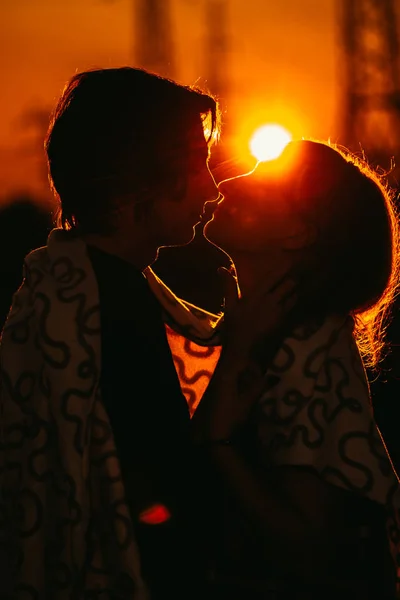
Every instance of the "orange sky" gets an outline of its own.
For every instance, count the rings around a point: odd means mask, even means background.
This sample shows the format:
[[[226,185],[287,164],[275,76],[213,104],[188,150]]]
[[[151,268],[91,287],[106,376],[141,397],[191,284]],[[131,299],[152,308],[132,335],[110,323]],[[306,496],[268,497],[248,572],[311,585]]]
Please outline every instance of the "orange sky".
[[[26,190],[41,195],[44,183],[40,178],[41,164],[34,153],[29,153],[28,144],[36,144],[35,131],[20,118],[30,108],[53,106],[65,82],[75,71],[96,66],[113,66],[133,63],[134,0],[0,0],[0,68],[2,84],[0,98],[0,199],[17,190]],[[236,142],[235,151],[246,144],[248,136],[257,125],[270,120],[278,120],[296,135],[338,138],[337,112],[339,67],[335,50],[336,41],[335,0],[228,0],[230,43],[229,62],[232,91],[229,106]],[[179,80],[188,84],[205,78],[206,63],[203,42],[205,37],[204,0],[171,0]]]

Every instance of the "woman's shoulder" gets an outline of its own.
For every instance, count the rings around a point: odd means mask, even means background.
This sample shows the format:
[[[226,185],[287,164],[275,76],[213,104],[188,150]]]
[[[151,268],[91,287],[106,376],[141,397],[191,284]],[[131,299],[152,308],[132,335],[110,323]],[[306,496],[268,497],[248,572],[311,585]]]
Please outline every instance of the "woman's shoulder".
[[[268,371],[278,376],[282,384],[293,385],[309,390],[318,374],[326,361],[335,357],[343,362],[354,363],[354,358],[359,356],[353,333],[353,320],[346,315],[330,315],[322,319],[314,319],[293,329],[283,340],[271,363],[268,367]]]
[[[352,319],[341,315],[330,315],[324,319],[298,328],[284,340],[268,368],[266,382],[273,376],[275,383],[273,387],[267,387],[260,399],[260,406],[264,415],[278,423],[287,425],[302,418],[312,419],[312,412],[320,410],[326,414],[322,415],[323,420],[328,419],[327,412],[334,411],[338,402],[353,399],[353,403],[360,404],[365,411],[370,413],[370,398],[368,382],[362,360],[354,336]]]
[[[271,369],[279,378],[278,384],[261,396],[259,406],[259,440],[271,465],[311,466],[327,482],[357,493],[384,505],[397,481],[390,464],[382,438],[374,420],[367,377],[353,333],[352,320],[332,316],[306,338],[294,337],[287,342],[286,354],[281,354],[281,363],[273,365]],[[286,356],[286,369],[283,361],[282,356]],[[290,361],[289,346],[293,354]]]

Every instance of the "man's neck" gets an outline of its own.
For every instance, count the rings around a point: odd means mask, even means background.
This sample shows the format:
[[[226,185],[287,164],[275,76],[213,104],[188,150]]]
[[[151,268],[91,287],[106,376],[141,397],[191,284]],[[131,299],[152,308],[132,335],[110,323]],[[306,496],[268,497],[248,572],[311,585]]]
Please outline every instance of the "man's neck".
[[[110,236],[94,234],[83,235],[82,238],[86,244],[93,246],[103,251],[118,257],[130,263],[142,272],[157,259],[158,253],[158,249],[151,244],[147,243],[143,240],[138,240],[134,245],[131,240],[126,241],[118,233]]]

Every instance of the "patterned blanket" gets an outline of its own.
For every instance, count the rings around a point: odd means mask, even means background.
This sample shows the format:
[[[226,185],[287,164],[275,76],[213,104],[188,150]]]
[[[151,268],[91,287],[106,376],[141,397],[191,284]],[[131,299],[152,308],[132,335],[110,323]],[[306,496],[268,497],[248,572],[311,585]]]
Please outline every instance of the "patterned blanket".
[[[15,295],[1,339],[0,438],[0,504],[1,508],[0,569],[1,593],[26,600],[50,598],[54,600],[141,600],[147,598],[147,591],[140,574],[140,564],[110,424],[102,403],[100,390],[101,348],[99,301],[96,279],[84,243],[68,232],[53,229],[46,246],[29,254],[25,262],[23,283]],[[394,555],[397,551],[397,529],[393,517],[398,495],[398,481],[373,418],[365,372],[348,323],[342,319],[329,319],[317,329],[296,332],[284,342],[269,370],[279,376],[279,384],[260,397],[258,435],[269,461],[275,464],[310,464],[330,482],[366,496],[387,507]],[[219,355],[221,319],[180,300],[148,269],[145,273],[154,292],[164,308],[171,346],[182,384],[193,411],[208,381]]]
[[[62,230],[52,230],[46,247],[33,252],[25,259],[23,284],[15,295],[2,336],[0,352],[1,360],[1,504],[4,527],[0,565],[1,593],[26,600],[116,599],[145,600],[147,593],[140,575],[140,566],[111,429],[100,395],[99,380],[101,366],[100,319],[97,285],[85,244]]]

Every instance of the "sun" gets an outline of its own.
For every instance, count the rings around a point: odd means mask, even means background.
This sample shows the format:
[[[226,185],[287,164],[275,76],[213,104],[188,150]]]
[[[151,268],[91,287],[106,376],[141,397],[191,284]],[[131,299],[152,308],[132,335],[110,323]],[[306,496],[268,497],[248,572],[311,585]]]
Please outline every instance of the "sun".
[[[258,128],[253,135],[250,141],[250,149],[252,154],[258,161],[263,162],[273,160],[279,157],[288,143],[292,140],[291,134],[282,126],[278,124],[267,124]]]

